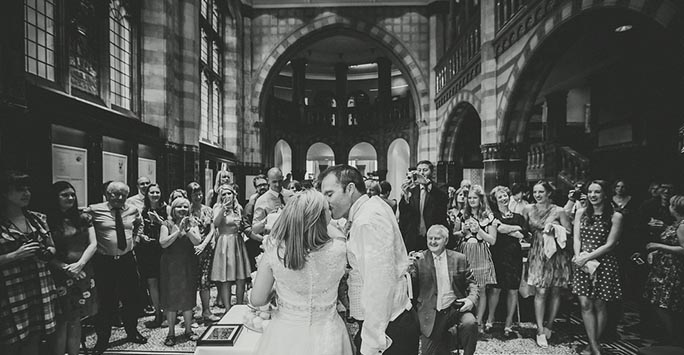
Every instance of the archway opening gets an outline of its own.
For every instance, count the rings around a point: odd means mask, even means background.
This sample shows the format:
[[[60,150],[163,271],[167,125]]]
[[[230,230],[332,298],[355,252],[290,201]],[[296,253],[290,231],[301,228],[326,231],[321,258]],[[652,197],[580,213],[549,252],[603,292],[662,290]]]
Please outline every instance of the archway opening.
[[[391,184],[392,188],[390,195],[390,199],[394,198],[398,200],[401,196],[401,185],[408,171],[410,162],[410,148],[408,142],[402,138],[394,140],[389,146],[387,155],[388,171],[386,180]]]
[[[324,170],[328,167],[334,165],[335,159],[334,153],[331,147],[324,143],[318,142],[311,145],[307,151],[306,162],[306,169],[305,180],[313,180]]]
[[[370,143],[364,142],[360,142],[351,148],[349,152],[349,165],[356,167],[360,171],[362,175],[367,176],[374,174],[377,170],[377,154],[375,148]]]
[[[613,181],[618,178],[627,178],[639,193],[652,181],[672,181],[684,174],[684,161],[681,156],[681,129],[684,109],[679,103],[681,94],[684,90],[684,55],[672,32],[642,13],[622,9],[602,9],[584,12],[560,27],[539,45],[518,79],[505,116],[503,135],[505,141],[523,142],[528,151],[526,174],[528,182],[542,178],[554,180],[562,187],[570,187],[575,181],[597,178]]]
[[[483,184],[483,158],[481,148],[481,120],[475,108],[469,102],[460,102],[454,108],[448,119],[442,139],[441,158],[442,169],[438,173],[438,180],[442,181],[446,181],[447,185],[454,186],[459,186],[462,179],[468,179],[477,184]]]
[[[283,140],[279,140],[276,144],[274,148],[274,166],[280,168],[283,174],[292,173],[292,150],[290,146],[287,142]]]

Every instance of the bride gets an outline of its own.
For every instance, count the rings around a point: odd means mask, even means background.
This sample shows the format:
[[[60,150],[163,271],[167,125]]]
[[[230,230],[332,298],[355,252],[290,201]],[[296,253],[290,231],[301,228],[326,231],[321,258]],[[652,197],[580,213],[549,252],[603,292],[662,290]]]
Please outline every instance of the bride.
[[[265,253],[261,260],[251,294],[251,305],[260,306],[268,304],[274,282],[278,307],[273,316],[273,320],[262,334],[256,354],[279,354],[352,355],[350,338],[343,321],[336,311],[338,285],[345,271],[346,261],[346,239],[341,231],[329,225],[331,217],[327,202],[322,194],[310,188],[297,194],[290,200],[275,224],[270,236],[264,243]]]

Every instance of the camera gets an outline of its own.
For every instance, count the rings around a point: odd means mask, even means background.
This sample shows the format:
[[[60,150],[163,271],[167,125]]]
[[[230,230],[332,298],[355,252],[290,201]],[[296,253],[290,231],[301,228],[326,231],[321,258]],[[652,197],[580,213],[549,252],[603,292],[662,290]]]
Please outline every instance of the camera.
[[[43,237],[36,231],[34,231],[25,236],[22,241],[24,245],[31,243],[36,242],[40,245],[38,249],[34,255],[40,260],[45,261],[49,261],[55,256],[48,248],[45,244]]]
[[[582,195],[582,190],[584,186],[583,184],[576,184],[573,190],[572,191],[572,198],[575,200],[580,200],[580,199]]]

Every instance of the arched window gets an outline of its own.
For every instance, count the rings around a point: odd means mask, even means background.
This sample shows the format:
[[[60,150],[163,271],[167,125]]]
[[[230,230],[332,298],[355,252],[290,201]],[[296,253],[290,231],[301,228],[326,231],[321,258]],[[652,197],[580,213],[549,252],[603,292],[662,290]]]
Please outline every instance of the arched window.
[[[219,4],[219,0],[201,0],[200,7],[200,33],[201,49],[200,58],[201,82],[200,105],[201,109],[200,138],[202,142],[219,146],[222,141],[223,122],[222,115],[222,100],[223,94],[221,90],[223,83],[222,61],[223,57],[223,25],[225,16],[222,8]]]
[[[110,56],[110,100],[111,104],[127,109],[131,109],[131,81],[132,67],[131,34],[131,25],[129,19],[129,15],[124,7],[119,0],[110,0],[109,20]]]

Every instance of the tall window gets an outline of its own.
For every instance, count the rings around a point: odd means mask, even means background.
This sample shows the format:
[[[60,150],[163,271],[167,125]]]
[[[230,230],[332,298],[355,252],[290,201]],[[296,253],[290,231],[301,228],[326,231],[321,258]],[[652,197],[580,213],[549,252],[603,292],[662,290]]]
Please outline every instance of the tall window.
[[[121,4],[119,0],[110,0],[109,23],[110,53],[110,98],[111,104],[127,109],[131,109],[131,69],[132,65],[131,46],[131,27],[128,15],[125,8]]]
[[[221,112],[223,79],[222,67],[223,49],[223,24],[224,14],[218,4],[219,0],[201,0],[200,8],[201,62],[201,93],[200,97],[201,119],[200,139],[204,142],[215,145],[220,145],[223,127],[223,121]]]
[[[48,80],[54,81],[55,73],[55,9],[54,0],[24,0],[25,50],[25,71]]]

